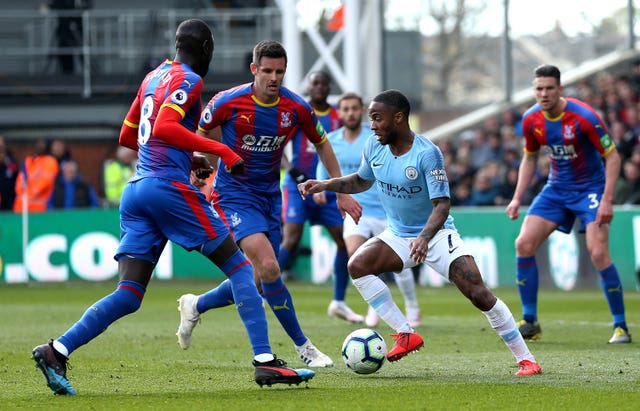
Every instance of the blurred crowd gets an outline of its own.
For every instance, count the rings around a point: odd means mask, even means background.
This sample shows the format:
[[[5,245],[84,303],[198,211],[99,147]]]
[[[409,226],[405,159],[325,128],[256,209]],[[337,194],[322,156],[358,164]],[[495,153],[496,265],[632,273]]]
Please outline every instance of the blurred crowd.
[[[30,212],[43,212],[53,209],[61,209],[111,207],[118,207],[124,186],[135,171],[137,152],[120,146],[112,158],[105,158],[101,165],[101,186],[98,191],[94,184],[82,176],[79,163],[63,139],[36,139],[23,159],[17,159],[8,146],[4,137],[0,135],[0,211],[12,211],[19,213],[26,209]]]
[[[117,207],[125,184],[134,172],[138,154],[121,146],[111,158],[105,158],[101,165],[100,188],[83,178],[77,162],[63,140],[59,139],[35,141],[29,154],[23,160],[14,157],[4,138],[0,135],[0,211],[21,212],[23,199],[27,199],[29,211],[35,212],[53,209],[91,207]],[[523,153],[521,118],[528,105],[486,119],[480,126],[464,131],[455,137],[441,139],[436,142],[444,154],[451,190],[452,206],[506,206],[512,197],[517,181],[518,169]],[[565,89],[564,95],[577,98],[595,108],[607,125],[623,161],[615,193],[614,204],[640,205],[640,60],[633,65],[630,74],[616,76],[606,71]],[[546,183],[550,168],[548,156],[539,154],[536,173],[522,204],[527,206]]]
[[[518,169],[523,153],[523,143],[521,121],[523,113],[531,106],[527,105],[517,110],[506,111],[497,116],[487,118],[484,123],[472,129],[464,131],[454,138],[445,138],[436,142],[444,154],[446,167],[451,187],[452,206],[506,206],[512,197],[517,181]],[[640,61],[634,64],[630,74],[615,76],[608,72],[601,72],[592,79],[579,82],[576,86],[565,88],[564,96],[574,97],[592,106],[604,120],[622,158],[622,166],[615,193],[614,204],[640,204]],[[535,176],[522,204],[528,205],[545,184],[550,170],[549,157],[539,154]]]

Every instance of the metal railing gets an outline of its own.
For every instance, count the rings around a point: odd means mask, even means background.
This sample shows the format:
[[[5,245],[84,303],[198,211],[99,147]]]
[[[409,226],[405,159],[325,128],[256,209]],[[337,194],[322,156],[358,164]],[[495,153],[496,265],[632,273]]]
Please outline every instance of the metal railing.
[[[89,98],[100,86],[96,80],[102,76],[128,76],[146,72],[152,64],[174,55],[175,31],[179,23],[185,19],[197,17],[207,22],[214,32],[215,48],[212,69],[217,73],[227,73],[247,70],[248,59],[256,42],[266,38],[280,39],[281,35],[280,11],[275,7],[220,10],[207,9],[107,10],[63,11],[54,10],[47,12],[4,11],[0,14],[0,57],[4,63],[0,67],[0,80],[11,78],[22,78],[42,93],[80,94]],[[6,94],[18,94],[23,92],[18,85],[0,81],[0,91]],[[66,74],[71,81],[48,81],[51,75]],[[60,24],[73,25],[62,33],[74,36],[66,39],[61,38]],[[67,65],[61,65],[61,58],[67,58]],[[68,70],[63,73],[63,66]]]

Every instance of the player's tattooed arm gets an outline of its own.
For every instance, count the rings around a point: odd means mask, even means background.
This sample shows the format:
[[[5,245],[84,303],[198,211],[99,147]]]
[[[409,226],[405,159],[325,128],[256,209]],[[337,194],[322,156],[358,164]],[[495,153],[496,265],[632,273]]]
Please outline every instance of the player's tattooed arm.
[[[298,189],[303,197],[309,194],[317,193],[326,190],[338,193],[349,194],[358,193],[369,189],[373,184],[374,180],[365,180],[359,177],[357,173],[354,173],[349,175],[325,180],[308,180],[302,183],[298,184]]]
[[[349,175],[329,180],[327,189],[333,191],[340,193],[346,193],[351,194],[360,192],[365,191],[371,187],[373,183],[373,180],[365,180],[360,177],[357,173],[354,173]]]
[[[450,199],[446,197],[432,199],[433,209],[424,227],[419,235],[421,237],[428,242],[432,239],[435,235],[443,226],[449,214],[450,208]]]

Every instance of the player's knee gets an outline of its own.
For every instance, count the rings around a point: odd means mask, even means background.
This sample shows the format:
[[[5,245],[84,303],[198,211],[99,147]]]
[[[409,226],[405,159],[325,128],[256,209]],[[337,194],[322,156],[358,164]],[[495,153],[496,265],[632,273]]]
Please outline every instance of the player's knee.
[[[366,274],[366,266],[362,263],[361,259],[353,257],[349,259],[347,266],[348,272],[351,278],[355,279],[361,277]]]
[[[269,261],[258,263],[260,264],[254,264],[254,269],[257,276],[261,281],[269,283],[275,281],[281,274],[279,266],[277,260],[269,260]]]
[[[496,297],[483,285],[474,284],[473,286],[469,287],[467,298],[471,301],[474,306],[483,311],[487,311],[491,309],[495,303]]]
[[[599,269],[601,267],[605,268],[610,265],[611,261],[610,255],[606,247],[595,246],[597,247],[589,247],[588,249],[589,255],[590,253],[591,260],[594,266]]]
[[[535,254],[537,248],[534,242],[527,240],[521,236],[518,236],[515,241],[515,247],[517,256],[531,256]]]

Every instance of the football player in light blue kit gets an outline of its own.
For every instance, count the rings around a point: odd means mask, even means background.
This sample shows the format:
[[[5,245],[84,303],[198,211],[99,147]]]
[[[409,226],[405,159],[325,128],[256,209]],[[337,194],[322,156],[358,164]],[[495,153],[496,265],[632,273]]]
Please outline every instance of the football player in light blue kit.
[[[385,272],[399,272],[423,262],[453,283],[487,318],[490,324],[514,355],[519,366],[518,376],[540,374],[542,371],[518,330],[512,314],[508,307],[486,287],[475,261],[457,231],[450,215],[450,194],[443,156],[437,146],[424,137],[416,134],[409,127],[410,104],[406,96],[396,90],[388,90],[376,95],[369,106],[369,116],[374,136],[369,137],[365,145],[359,170],[352,174],[327,180],[309,180],[299,185],[302,196],[326,190],[345,193],[360,193],[375,184],[386,214],[388,226],[385,231],[364,243],[349,260],[349,272],[357,289],[383,320],[396,331],[394,345],[387,355],[388,361],[396,361],[423,346],[423,339],[409,324],[405,316],[393,300],[390,290],[378,275]]]
[[[372,133],[368,125],[362,123],[362,118],[366,110],[361,97],[354,93],[345,93],[339,97],[337,104],[339,116],[344,126],[328,134],[328,138],[332,145],[343,174],[349,174],[357,172],[362,157],[362,153],[366,140]],[[386,217],[375,187],[353,195],[363,208],[362,215],[357,225],[349,215],[345,216],[343,234],[349,258],[368,239],[381,233],[386,228]],[[410,325],[414,328],[420,324],[420,311],[416,297],[415,284],[412,270],[408,268],[399,273],[395,273],[395,281],[404,298],[407,317]],[[379,318],[372,306],[370,306],[364,321],[370,327],[377,325]],[[322,164],[318,164],[317,177],[324,180],[330,176]],[[316,193],[313,198],[324,195],[324,193]]]

